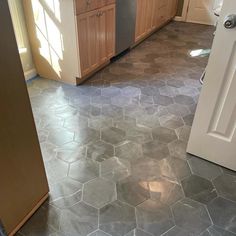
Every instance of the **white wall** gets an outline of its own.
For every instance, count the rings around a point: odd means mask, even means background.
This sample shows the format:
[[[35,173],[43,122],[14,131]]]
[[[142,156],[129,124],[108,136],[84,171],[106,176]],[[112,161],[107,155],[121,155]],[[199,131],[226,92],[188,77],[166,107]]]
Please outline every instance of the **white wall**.
[[[22,0],[8,0],[9,5],[11,13],[14,29],[17,42],[21,60],[22,65],[25,77],[26,80],[31,78],[35,76],[37,74],[35,68],[32,55],[29,41],[28,36],[24,14],[22,3]]]

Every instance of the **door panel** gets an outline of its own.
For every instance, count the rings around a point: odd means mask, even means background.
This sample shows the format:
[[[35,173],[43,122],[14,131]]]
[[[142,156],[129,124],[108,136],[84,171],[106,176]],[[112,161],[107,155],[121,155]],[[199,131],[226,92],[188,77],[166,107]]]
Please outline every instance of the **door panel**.
[[[146,20],[147,4],[147,0],[137,0],[137,8],[136,21],[136,25],[135,40],[136,42],[142,38],[146,35]]]
[[[199,23],[203,24],[214,25],[216,21],[216,16],[215,18],[213,10],[214,8],[215,0],[190,0],[188,9],[187,18],[187,22]]]
[[[229,0],[224,2],[223,9],[221,13],[221,18],[218,25],[206,74],[202,91],[200,97],[192,129],[188,146],[188,152],[224,166],[236,171],[236,101],[235,97],[236,85],[236,29],[226,29],[224,26],[224,18],[229,14],[235,14],[236,10],[230,10],[232,9],[236,9],[236,4],[235,0]],[[224,47],[222,47],[222,42],[224,42]]]

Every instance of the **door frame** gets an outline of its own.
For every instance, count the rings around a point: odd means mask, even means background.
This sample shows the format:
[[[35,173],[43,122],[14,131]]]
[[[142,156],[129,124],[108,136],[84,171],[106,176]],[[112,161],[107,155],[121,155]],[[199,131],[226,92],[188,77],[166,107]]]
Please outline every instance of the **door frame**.
[[[176,16],[175,19],[177,21],[181,21],[186,22],[187,18],[188,9],[190,2],[190,0],[184,0],[184,2],[182,12],[182,16]]]

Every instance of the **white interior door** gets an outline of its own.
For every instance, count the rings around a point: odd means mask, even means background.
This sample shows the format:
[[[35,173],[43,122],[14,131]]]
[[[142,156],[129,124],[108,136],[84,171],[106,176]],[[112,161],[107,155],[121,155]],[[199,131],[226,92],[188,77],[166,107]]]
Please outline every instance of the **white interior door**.
[[[231,14],[236,14],[236,0],[225,0],[223,6],[212,49],[207,70],[194,121],[187,150],[190,153],[216,163],[231,169],[236,170],[236,28],[226,29],[224,26],[225,17]]]
[[[216,21],[216,18],[213,11],[215,4],[215,0],[189,0],[189,3],[187,15],[187,22],[199,23],[201,24],[214,25]]]

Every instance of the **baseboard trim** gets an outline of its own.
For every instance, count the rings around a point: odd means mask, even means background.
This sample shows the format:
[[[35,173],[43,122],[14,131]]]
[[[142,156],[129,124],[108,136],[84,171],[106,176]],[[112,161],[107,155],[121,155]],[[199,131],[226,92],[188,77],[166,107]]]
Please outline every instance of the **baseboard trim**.
[[[18,224],[17,225],[9,234],[9,236],[14,236],[17,232],[25,223],[36,211],[45,201],[48,198],[49,194],[48,192],[45,196],[44,195],[42,199],[41,197],[41,199],[33,208]]]
[[[28,80],[34,78],[37,74],[37,73],[36,69],[31,69],[31,70],[24,72],[25,80]]]

